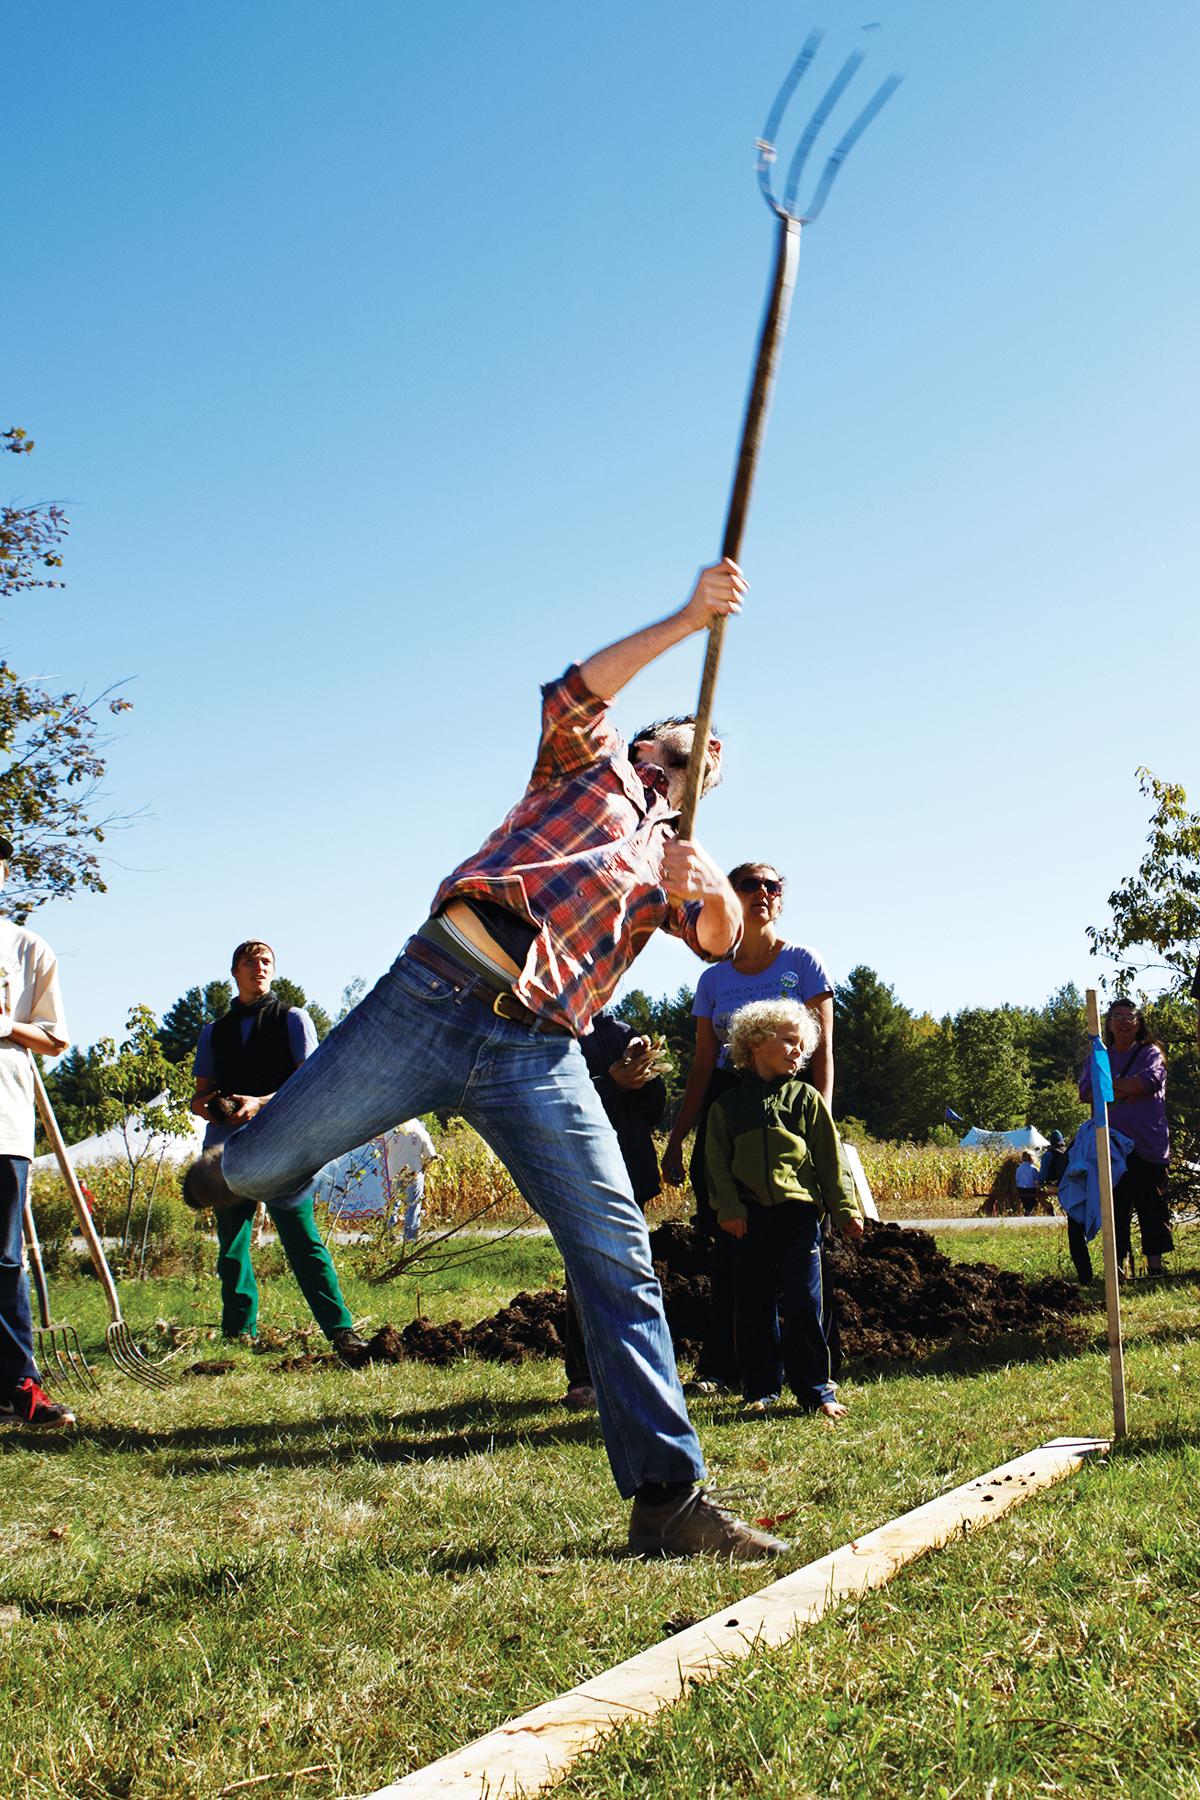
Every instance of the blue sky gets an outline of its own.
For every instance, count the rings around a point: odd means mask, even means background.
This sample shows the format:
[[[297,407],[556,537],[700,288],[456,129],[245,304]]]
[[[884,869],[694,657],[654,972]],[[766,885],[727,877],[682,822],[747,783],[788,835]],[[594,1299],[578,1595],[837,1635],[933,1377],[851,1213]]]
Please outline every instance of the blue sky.
[[[108,895],[45,907],[34,922],[58,950],[76,1040],[118,1032],[133,1001],[156,1008],[223,970],[236,940],[265,935],[286,972],[332,1009],[347,980],[378,975],[422,916],[440,877],[495,824],[523,787],[536,743],[538,682],[683,600],[698,565],[715,556],[774,239],[752,174],[753,146],[781,77],[813,22],[828,31],[791,131],[850,48],[870,51],[835,126],[895,67],[906,81],[848,161],[824,217],[804,235],[796,302],[743,560],[753,593],[727,644],[716,711],[729,751],[726,786],[701,809],[699,836],[723,863],[763,856],[789,874],[788,934],[821,950],[837,980],[867,961],[915,1008],[1040,1001],[1065,980],[1095,977],[1083,931],[1139,857],[1148,819],[1137,764],[1196,789],[1196,281],[1198,10],[1062,0],[821,7],[711,0],[485,5],[8,1],[4,14],[9,271],[4,287],[4,419],[36,436],[34,457],[5,460],[8,493],[70,501],[65,592],[10,602],[2,636],[17,668],[95,691],[125,676],[135,705],[111,754],[110,803],[143,816],[109,843]],[[619,702],[623,725],[695,703],[699,642],[646,671]],[[645,953],[632,979],[658,993],[696,978],[688,953],[666,942]]]

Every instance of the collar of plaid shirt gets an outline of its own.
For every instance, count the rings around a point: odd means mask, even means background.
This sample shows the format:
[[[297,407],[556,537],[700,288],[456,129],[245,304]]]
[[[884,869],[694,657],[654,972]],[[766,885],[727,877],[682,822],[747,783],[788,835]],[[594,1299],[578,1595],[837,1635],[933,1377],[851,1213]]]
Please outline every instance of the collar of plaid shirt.
[[[435,915],[454,898],[473,895],[500,903],[540,928],[513,990],[532,1011],[579,1034],[611,996],[619,979],[657,928],[682,938],[705,962],[719,961],[701,949],[696,932],[702,903],[670,904],[660,884],[662,854],[677,814],[667,805],[665,776],[643,764],[635,770],[605,702],[588,691],[577,665],[543,688],[542,740],[527,791],[497,830],[440,885],[431,909]]]

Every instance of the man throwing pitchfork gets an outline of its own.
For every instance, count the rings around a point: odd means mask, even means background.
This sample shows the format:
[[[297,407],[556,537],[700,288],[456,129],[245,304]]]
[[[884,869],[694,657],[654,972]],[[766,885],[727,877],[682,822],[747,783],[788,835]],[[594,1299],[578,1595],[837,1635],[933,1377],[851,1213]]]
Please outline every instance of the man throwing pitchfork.
[[[388,972],[254,1120],[194,1165],[188,1180],[199,1204],[228,1192],[269,1203],[307,1191],[323,1165],[409,1116],[444,1107],[463,1114],[502,1160],[528,1203],[546,1220],[563,1258],[579,1306],[609,1463],[622,1496],[634,1499],[628,1539],[633,1551],[754,1558],[789,1548],[735,1518],[697,1486],[706,1476],[699,1443],[686,1412],[642,1214],[576,1038],[657,928],[679,936],[705,961],[723,961],[739,943],[743,909],[722,873],[699,845],[674,834],[693,731],[688,718],[655,723],[625,746],[608,714],[615,697],[643,667],[720,616],[738,613],[747,583],[729,560],[702,571],[691,597],[680,611],[592,656],[543,688],[542,740],[527,791],[497,830],[441,884],[428,917]],[[703,786],[719,779],[721,746],[711,739]]]

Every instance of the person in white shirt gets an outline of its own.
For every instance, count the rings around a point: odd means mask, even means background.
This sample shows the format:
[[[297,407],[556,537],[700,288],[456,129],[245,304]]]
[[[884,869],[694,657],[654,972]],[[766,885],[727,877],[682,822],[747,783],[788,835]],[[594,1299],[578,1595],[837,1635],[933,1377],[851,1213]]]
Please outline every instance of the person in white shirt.
[[[1022,1150],[1015,1177],[1018,1198],[1021,1202],[1023,1211],[1028,1214],[1035,1210],[1039,1172],[1032,1150]]]
[[[428,1131],[419,1118],[412,1118],[397,1127],[386,1139],[387,1184],[392,1197],[387,1223],[394,1228],[402,1211],[404,1241],[414,1241],[420,1233],[423,1212],[424,1172],[429,1163],[438,1158],[438,1153]]]
[[[58,1057],[69,1045],[53,952],[40,936],[0,917],[0,1418],[43,1428],[60,1428],[74,1423],[74,1413],[45,1396],[33,1352],[33,1332],[28,1279],[22,1259],[24,1209],[35,1136],[35,1104],[32,1053]],[[14,848],[9,839],[0,834],[0,886],[7,877]]]

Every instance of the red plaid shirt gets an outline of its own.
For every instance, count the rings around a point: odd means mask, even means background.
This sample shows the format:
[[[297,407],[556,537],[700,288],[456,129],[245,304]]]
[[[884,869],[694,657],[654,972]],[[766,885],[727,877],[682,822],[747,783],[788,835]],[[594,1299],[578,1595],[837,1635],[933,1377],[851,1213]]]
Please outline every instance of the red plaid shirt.
[[[456,897],[474,896],[495,901],[540,928],[514,989],[524,1003],[541,1016],[582,1033],[656,929],[679,936],[706,962],[720,961],[702,950],[695,931],[703,903],[670,904],[660,884],[662,856],[677,814],[667,805],[663,772],[644,765],[636,770],[602,700],[591,694],[576,665],[543,688],[543,736],[529,787],[498,829],[441,884],[432,905],[435,915]]]

